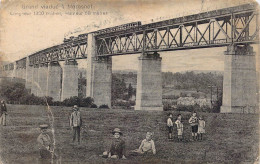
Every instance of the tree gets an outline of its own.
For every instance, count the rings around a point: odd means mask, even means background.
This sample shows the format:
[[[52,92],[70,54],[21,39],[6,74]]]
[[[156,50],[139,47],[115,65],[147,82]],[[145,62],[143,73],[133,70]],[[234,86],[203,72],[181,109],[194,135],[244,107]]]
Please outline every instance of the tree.
[[[20,101],[20,100],[24,95],[28,95],[29,94],[25,87],[25,85],[21,83],[17,82],[13,82],[5,80],[4,80],[1,85],[0,91],[1,97],[5,97],[8,101]]]
[[[221,90],[218,94],[218,97],[216,98],[218,98],[216,102],[214,103],[213,107],[212,111],[213,110],[212,112],[216,113],[220,113],[220,109],[222,105],[222,97],[223,93]]]
[[[130,99],[132,97],[133,93],[133,87],[131,86],[131,82],[128,87],[128,99]]]
[[[127,93],[127,88],[125,83],[124,80],[119,79],[116,75],[112,75],[112,94],[111,92],[112,101],[116,101],[115,100],[120,98],[121,99],[123,98],[125,93]]]

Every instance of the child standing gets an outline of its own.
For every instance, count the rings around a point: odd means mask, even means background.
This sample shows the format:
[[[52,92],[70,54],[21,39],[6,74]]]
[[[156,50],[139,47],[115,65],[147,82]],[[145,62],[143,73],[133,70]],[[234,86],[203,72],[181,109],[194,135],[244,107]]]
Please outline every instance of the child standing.
[[[171,140],[172,140],[172,136],[173,126],[172,118],[172,114],[170,113],[168,116],[167,122],[168,130],[169,131],[168,134],[168,139]]]
[[[202,116],[199,117],[198,126],[198,139],[201,140],[202,140],[203,135],[205,132],[205,122],[202,117]]]
[[[1,101],[0,114],[0,125],[6,126],[6,121],[7,109],[6,104],[4,100]]]
[[[175,122],[176,126],[177,124],[177,129],[178,141],[182,141],[183,137],[182,138],[183,132],[183,123],[181,121],[181,114],[178,114],[177,120]]]
[[[192,134],[193,140],[196,140],[197,139],[198,125],[198,119],[196,115],[197,115],[195,111],[194,111],[192,115],[189,120],[189,122],[191,126],[192,130]]]

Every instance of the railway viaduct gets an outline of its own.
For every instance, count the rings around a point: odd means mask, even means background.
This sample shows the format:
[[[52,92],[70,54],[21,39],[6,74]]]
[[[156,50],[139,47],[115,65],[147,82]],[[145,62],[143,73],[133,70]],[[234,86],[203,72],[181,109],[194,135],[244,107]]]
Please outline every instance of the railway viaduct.
[[[153,23],[141,25],[138,23],[122,25],[88,33],[66,39],[63,43],[37,52],[17,61],[3,66],[2,69],[6,76],[26,79],[26,88],[30,89],[32,93],[38,96],[50,96],[56,101],[61,101],[72,96],[78,96],[78,66],[77,61],[81,59],[87,59],[87,84],[86,95],[94,98],[95,103],[98,105],[106,104],[111,107],[112,56],[120,55],[141,54],[139,58],[139,66],[137,80],[136,110],[162,110],[162,104],[161,55],[165,51],[172,51],[181,50],[216,47],[226,47],[224,63],[223,104],[221,108],[221,113],[239,113],[243,112],[252,113],[258,112],[258,87],[256,65],[256,54],[253,50],[252,44],[259,44],[259,29],[258,20],[259,13],[257,4],[247,4],[238,6],[196,14]],[[65,61],[64,67],[59,66],[61,61]]]

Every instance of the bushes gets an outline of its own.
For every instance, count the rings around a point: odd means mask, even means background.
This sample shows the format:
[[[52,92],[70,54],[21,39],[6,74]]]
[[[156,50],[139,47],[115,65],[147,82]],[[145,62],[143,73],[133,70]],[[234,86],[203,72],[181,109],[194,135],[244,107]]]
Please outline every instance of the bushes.
[[[172,110],[179,111],[194,112],[192,111],[201,112],[212,112],[210,108],[208,106],[204,106],[200,107],[200,106],[196,104],[197,105],[177,105],[177,107],[174,107],[169,104],[166,104],[163,106],[163,110],[166,111],[170,111]]]
[[[178,105],[177,107],[177,111],[186,111],[191,112],[195,111],[200,112],[211,112],[211,110],[208,106],[204,106],[200,107],[200,106],[196,104],[197,105]]]
[[[105,109],[109,109],[108,105],[104,104],[102,105],[100,105],[99,108]]]
[[[97,108],[97,105],[95,104],[93,104],[89,107],[92,108]]]
[[[166,111],[170,111],[174,109],[175,108],[171,108],[173,107],[169,104],[165,104],[164,106],[163,104],[163,110]]]
[[[80,98],[76,96],[72,97],[69,98],[64,100],[62,103],[64,106],[69,106],[78,105],[79,107],[80,102]]]
[[[92,106],[94,101],[91,97],[86,97],[88,98],[82,98],[81,97],[79,106],[84,107],[91,107]]]
[[[69,98],[64,100],[62,103],[64,106],[69,106],[78,105],[80,107],[91,107],[93,104],[94,100],[90,97],[84,98],[80,98],[76,96]]]
[[[25,88],[25,85],[22,83],[18,82],[14,82],[7,80],[3,80],[0,87],[0,96],[5,98],[6,100],[11,102],[18,101],[18,102],[22,100],[22,101],[26,101],[26,96],[30,94],[28,92]]]
[[[135,106],[135,101],[129,100],[128,101],[124,100],[117,100],[112,102],[112,106],[117,107],[124,109],[131,109],[131,106]]]

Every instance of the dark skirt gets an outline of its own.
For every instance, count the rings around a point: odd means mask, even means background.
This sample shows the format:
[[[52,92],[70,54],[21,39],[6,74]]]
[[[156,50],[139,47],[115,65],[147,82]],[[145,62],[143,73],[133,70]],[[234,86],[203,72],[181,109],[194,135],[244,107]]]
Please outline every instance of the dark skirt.
[[[50,151],[49,151],[45,149],[40,149],[40,157],[43,159],[51,159],[52,155],[51,155]]]
[[[192,129],[192,133],[197,133],[198,131],[198,125],[191,126]]]

